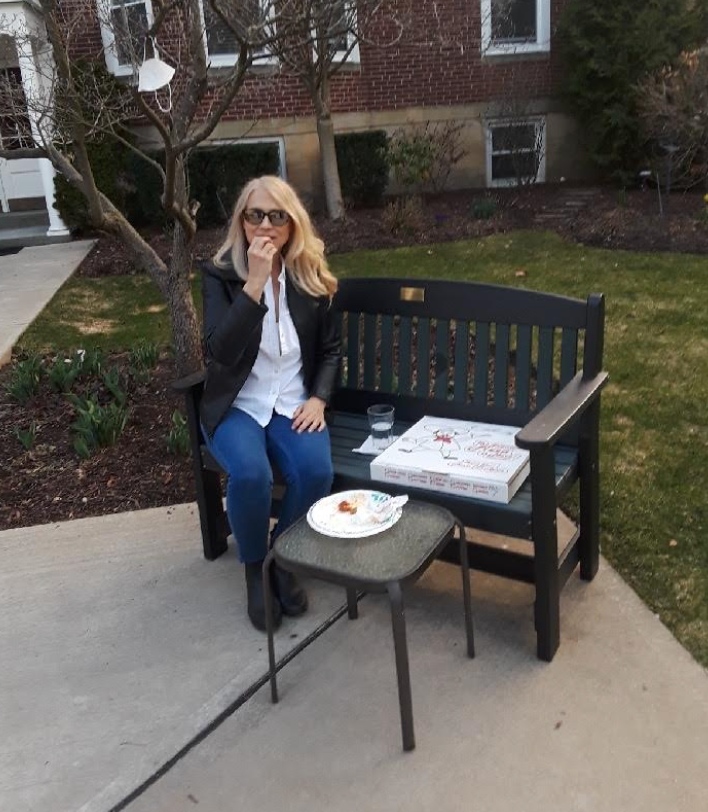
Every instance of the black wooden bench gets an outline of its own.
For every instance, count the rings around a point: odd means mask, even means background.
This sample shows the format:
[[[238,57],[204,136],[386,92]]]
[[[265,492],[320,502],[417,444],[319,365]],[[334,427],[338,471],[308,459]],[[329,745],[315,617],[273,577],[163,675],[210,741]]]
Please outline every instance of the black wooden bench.
[[[559,599],[562,588],[579,562],[581,579],[591,580],[597,572],[599,556],[599,436],[600,392],[608,377],[603,371],[604,296],[593,294],[585,301],[543,293],[491,285],[432,280],[426,279],[343,279],[334,302],[342,325],[343,359],[339,386],[328,411],[336,490],[370,486],[369,458],[352,452],[369,435],[365,408],[376,402],[395,404],[397,434],[426,414],[523,427],[515,442],[531,454],[531,475],[508,505],[379,482],[375,487],[440,504],[457,516],[466,526],[530,541],[528,555],[470,541],[471,567],[536,585],[535,618],[538,657],[550,662],[559,646]],[[203,379],[199,373],[176,384],[185,393],[205,557],[211,561],[226,551],[229,528],[223,505],[219,466],[205,449],[199,430],[198,409]],[[558,553],[556,508],[578,480],[579,525],[570,542]],[[459,549],[453,544],[443,553],[443,559],[459,563]],[[278,485],[273,498],[273,516],[279,512]]]

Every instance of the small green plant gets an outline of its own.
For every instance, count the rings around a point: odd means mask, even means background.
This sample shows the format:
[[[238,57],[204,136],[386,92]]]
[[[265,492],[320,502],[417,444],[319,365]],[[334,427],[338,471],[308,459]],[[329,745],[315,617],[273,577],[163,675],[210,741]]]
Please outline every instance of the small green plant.
[[[157,365],[159,358],[159,348],[157,343],[143,340],[131,349],[129,359],[130,366],[142,369],[152,369]]]
[[[381,218],[381,227],[386,233],[395,234],[402,233],[412,235],[417,234],[425,228],[425,218],[421,201],[419,197],[407,197],[402,199],[397,199],[389,203],[385,208]]]
[[[464,124],[449,121],[433,123],[429,122],[396,132],[389,143],[389,162],[399,184],[409,193],[419,193],[426,189],[440,192],[446,187],[452,168],[466,155],[466,150],[461,147]]]
[[[51,388],[56,391],[66,393],[72,390],[73,385],[80,375],[82,366],[82,355],[78,352],[71,357],[57,356],[48,373],[48,377]]]
[[[81,377],[86,378],[93,377],[100,378],[105,363],[102,350],[97,347],[86,350],[79,350],[78,353],[82,357],[81,372]]]
[[[150,378],[150,371],[156,367],[159,360],[160,351],[158,345],[154,342],[142,341],[131,349],[129,357],[129,372],[132,378],[137,382],[144,384],[148,382]]]
[[[101,378],[106,388],[113,398],[116,404],[120,407],[125,407],[127,400],[127,392],[122,384],[123,382],[118,367],[114,366],[110,370],[106,370],[101,373]]]
[[[76,410],[77,418],[71,427],[75,434],[74,443],[74,448],[78,455],[85,458],[91,455],[95,449],[114,445],[125,427],[129,416],[129,409],[113,401],[106,406],[101,406],[94,396],[84,398],[69,393],[68,398]]]
[[[39,355],[31,355],[16,364],[13,369],[6,390],[9,397],[21,404],[26,403],[37,393],[42,375],[42,364]]]
[[[497,204],[492,198],[483,198],[474,201],[471,207],[471,213],[474,218],[480,220],[484,220],[489,219],[494,216],[497,210]]]
[[[25,451],[29,451],[34,445],[36,440],[36,424],[33,420],[30,426],[27,430],[22,430],[16,427],[14,430],[14,435],[22,445]]]
[[[179,410],[175,410],[171,418],[172,426],[167,438],[167,444],[169,452],[174,455],[181,456],[188,456],[190,451],[190,441],[188,428],[186,418]]]

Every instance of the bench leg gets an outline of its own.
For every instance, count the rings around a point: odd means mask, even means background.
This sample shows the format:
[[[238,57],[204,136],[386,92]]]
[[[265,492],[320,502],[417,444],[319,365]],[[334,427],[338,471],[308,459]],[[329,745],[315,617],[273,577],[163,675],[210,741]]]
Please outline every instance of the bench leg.
[[[474,658],[475,654],[474,647],[473,626],[471,604],[470,571],[469,568],[469,556],[465,529],[462,523],[458,521],[457,525],[459,533],[460,545],[460,556],[463,585],[465,623],[468,657]]]
[[[558,566],[557,531],[555,493],[555,470],[553,450],[549,446],[531,452],[532,518],[536,596],[535,605],[535,623],[537,635],[537,655],[539,659],[550,662],[558,649],[560,640],[559,602],[560,598]]]
[[[415,746],[411,690],[405,619],[401,587],[398,582],[391,582],[387,587],[390,599],[399,699],[403,746],[404,751],[413,750]]]
[[[589,409],[582,426],[579,444],[579,466],[580,470],[579,495],[580,519],[579,555],[580,561],[580,576],[583,580],[590,581],[595,577],[599,566],[599,424],[600,404],[598,399]]]
[[[348,616],[350,620],[358,619],[358,613],[357,594],[355,588],[347,588],[346,592],[347,596],[347,600]]]
[[[269,664],[269,676],[272,702],[277,704],[278,700],[276,670],[276,664],[274,648],[273,625],[273,608],[271,582],[271,573],[270,571],[273,560],[273,554],[271,551],[266,557],[263,564],[263,581],[266,617],[266,627],[268,644]]]
[[[224,513],[220,477],[218,473],[202,468],[200,464],[195,463],[195,475],[198,506],[203,544],[204,557],[208,560],[214,560],[228,550],[228,522]]]

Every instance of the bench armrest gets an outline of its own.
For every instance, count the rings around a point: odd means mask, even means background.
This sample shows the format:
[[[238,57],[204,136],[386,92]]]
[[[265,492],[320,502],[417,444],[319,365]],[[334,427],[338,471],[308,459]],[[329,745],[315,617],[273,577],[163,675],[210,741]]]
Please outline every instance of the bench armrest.
[[[176,391],[184,393],[193,387],[201,383],[205,380],[205,372],[201,370],[176,380],[171,383],[171,387]]]
[[[530,450],[537,447],[551,445],[569,428],[577,421],[591,404],[596,400],[609,377],[606,372],[601,372],[589,379],[583,379],[583,373],[579,372],[559,393],[556,397],[531,420],[516,436],[515,440],[518,447]]]

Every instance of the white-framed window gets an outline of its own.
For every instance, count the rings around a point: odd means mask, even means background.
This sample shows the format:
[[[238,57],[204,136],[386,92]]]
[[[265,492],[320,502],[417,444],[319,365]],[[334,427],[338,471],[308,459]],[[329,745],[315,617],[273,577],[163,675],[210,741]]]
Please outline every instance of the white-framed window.
[[[131,52],[134,48],[138,57],[141,57],[140,48],[145,33],[153,21],[152,7],[150,0],[98,0],[98,6],[106,63],[110,71],[116,75],[130,75],[133,71]],[[133,44],[131,49],[131,39]]]
[[[356,64],[360,62],[359,46],[350,30],[342,31],[346,26],[346,16],[351,17],[356,23],[356,5],[350,0],[339,0],[335,3],[332,18],[332,29],[335,33],[330,39],[330,47],[334,46],[335,50],[332,62],[337,63],[343,61],[348,52],[347,62]]]
[[[133,71],[129,42],[131,36],[137,44],[153,21],[151,0],[97,0],[107,67],[116,75],[130,75]],[[238,46],[232,31],[213,11],[208,0],[201,0],[201,8],[204,31],[204,44],[209,64],[213,67],[226,67],[234,65],[238,57]],[[250,15],[257,23],[265,5],[264,0],[244,0],[240,4],[243,11],[239,11],[246,20]],[[256,55],[256,64],[269,64],[277,60],[264,51]],[[138,47],[134,46],[138,57],[142,57]]]
[[[486,121],[486,177],[488,186],[511,186],[545,181],[546,151],[546,123],[542,116],[520,119],[503,119]]]
[[[204,28],[204,40],[208,63],[212,67],[229,67],[234,65],[238,58],[238,44],[233,32],[213,10],[209,0],[202,0],[201,5]],[[250,20],[255,24],[266,22],[266,13],[272,14],[274,6],[263,0],[240,0],[238,7],[239,21],[246,25]],[[275,64],[278,58],[265,49],[254,52],[254,65],[261,65]]]
[[[481,0],[481,19],[482,29],[481,48],[484,56],[505,55],[521,53],[537,53],[550,51],[550,0]]]

